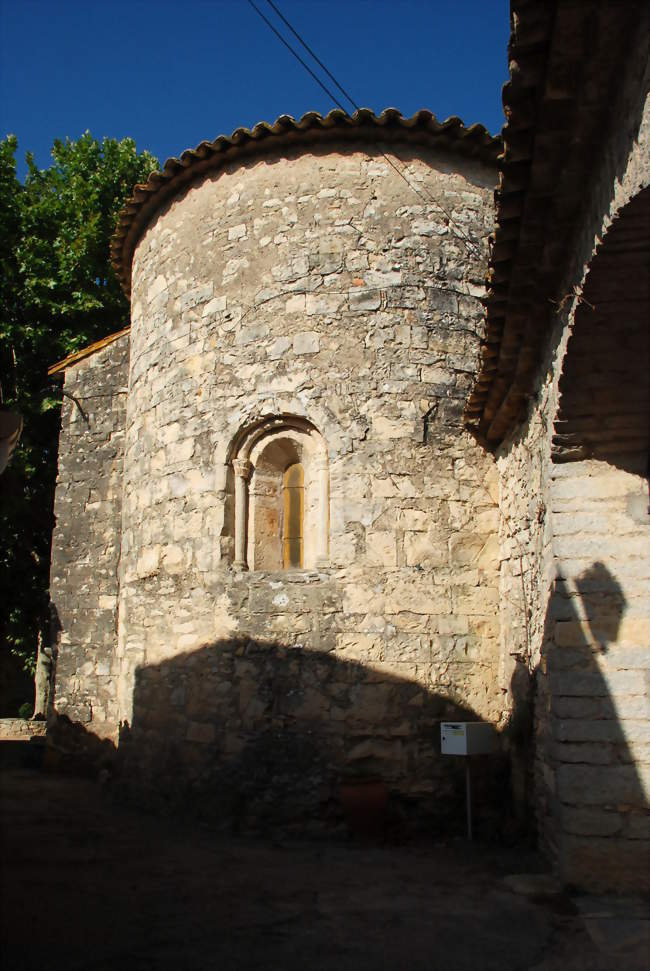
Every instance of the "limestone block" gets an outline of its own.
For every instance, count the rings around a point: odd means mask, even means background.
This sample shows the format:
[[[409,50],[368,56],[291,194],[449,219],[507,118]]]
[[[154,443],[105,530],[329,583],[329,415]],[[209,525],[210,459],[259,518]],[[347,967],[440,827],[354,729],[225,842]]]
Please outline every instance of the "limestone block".
[[[450,372],[447,368],[441,367],[423,367],[421,370],[421,379],[424,384],[431,384],[442,387],[449,386],[453,386],[456,382],[456,376],[454,372]]]
[[[187,725],[186,736],[187,740],[201,744],[210,744],[214,743],[216,737],[215,726],[210,724],[197,722],[191,722]]]
[[[147,289],[147,302],[151,303],[154,299],[167,290],[168,284],[163,274],[158,274],[151,285]]]
[[[616,811],[607,811],[588,809],[576,809],[572,807],[565,807],[562,816],[563,826],[568,833],[585,836],[611,836],[620,833],[623,827],[624,817]]]
[[[585,837],[570,835],[563,840],[563,872],[565,880],[571,884],[588,888],[590,893],[605,892],[610,891],[613,886],[620,892],[635,894],[646,892],[650,889],[650,878],[647,866],[647,853],[640,853],[638,844],[631,840],[616,836],[600,837],[591,836]]]
[[[336,635],[336,652],[345,661],[368,661],[381,659],[384,647],[384,641],[381,636],[361,633],[342,633]]]
[[[552,712],[560,718],[567,719],[577,718],[612,719],[618,717],[618,709],[613,699],[606,695],[596,696],[554,696],[552,700]],[[649,700],[644,694],[634,696],[628,695],[620,695],[617,702],[625,712],[625,720],[643,719],[648,718]]]
[[[385,592],[382,585],[376,585],[368,578],[361,582],[359,577],[355,582],[347,584],[343,592],[343,610],[345,614],[360,614],[364,615],[368,612],[378,615],[383,613],[385,609]]]
[[[222,276],[222,284],[225,286],[229,284],[245,270],[249,265],[249,261],[245,258],[232,258],[226,262]]]
[[[349,721],[380,726],[389,717],[391,697],[394,691],[393,685],[382,683],[351,686],[350,695],[351,705]]]
[[[414,430],[411,422],[389,418],[379,415],[373,416],[373,435],[380,440],[388,440],[400,438],[409,438]]]
[[[399,511],[397,522],[399,527],[405,530],[416,531],[426,531],[430,524],[430,514],[420,509],[403,509]]]
[[[449,539],[449,552],[451,564],[465,565],[469,564],[473,564],[477,562],[483,550],[485,544],[482,536],[471,533],[463,532],[454,532]]]
[[[162,560],[162,567],[169,573],[180,573],[185,569],[186,563],[186,557],[183,550],[180,546],[172,545],[161,548]]]
[[[219,295],[208,301],[204,307],[202,313],[202,317],[206,317],[215,314],[221,313],[226,310],[227,303],[227,299],[225,295]]]
[[[160,547],[156,546],[144,550],[139,557],[137,563],[137,572],[139,576],[146,576],[152,574],[157,570],[160,558]]]
[[[306,310],[306,296],[303,294],[296,294],[288,298],[285,303],[285,313],[290,314],[294,313],[299,314],[304,314]]]
[[[404,548],[405,562],[407,566],[424,567],[428,568],[447,565],[449,561],[448,541],[445,533],[432,527],[424,534],[420,532],[405,532],[404,537]]]
[[[443,614],[451,612],[451,598],[448,590],[441,588],[434,587],[429,578],[396,578],[392,575],[387,579],[385,613],[389,615],[399,613],[405,610],[415,614],[420,613],[427,613]]]
[[[310,332],[301,332],[295,335],[293,339],[293,350],[296,355],[310,354],[317,353],[320,348],[320,337],[318,333],[312,331]]]
[[[344,298],[341,294],[329,293],[309,293],[306,297],[305,313],[309,316],[329,316],[337,313],[343,304]]]
[[[167,460],[170,464],[175,463],[185,463],[189,461],[194,454],[196,444],[194,438],[188,438],[180,442],[176,442],[167,449],[166,456]]]
[[[616,756],[615,749],[611,745],[601,742],[596,743],[586,742],[571,743],[567,742],[560,742],[555,745],[554,750],[556,758],[565,763],[582,763],[592,765],[605,765],[612,764]]]
[[[623,804],[638,807],[645,806],[644,787],[650,786],[650,767],[567,765],[561,764],[557,771],[557,789],[559,799],[563,802],[576,805],[593,806],[609,806],[616,807]]]
[[[245,346],[252,343],[256,343],[265,339],[269,332],[268,324],[260,322],[241,326],[236,335],[236,343],[240,346]]]
[[[395,566],[397,563],[397,553],[396,538],[394,532],[390,531],[371,531],[366,532],[366,554],[369,563],[381,566]]]
[[[374,289],[360,289],[351,289],[348,294],[348,299],[350,311],[354,313],[363,313],[378,310],[381,305],[381,295],[379,291]]]
[[[646,696],[646,686],[643,679],[638,672],[619,671],[609,672],[579,672],[569,671],[552,673],[550,678],[551,692],[555,695],[582,696],[595,697],[602,696],[635,695]]]
[[[330,702],[329,698],[322,692],[315,689],[308,689],[301,692],[297,693],[291,704],[290,709],[291,713],[297,718],[309,721],[311,720],[320,721],[328,717]]]
[[[470,588],[456,587],[451,590],[452,596],[453,610],[471,617],[477,615],[494,615],[498,608],[498,594],[495,588],[489,587],[482,587]]]
[[[181,295],[178,299],[177,304],[180,311],[184,312],[210,300],[213,295],[213,290],[214,284],[210,282],[190,289]]]
[[[650,842],[650,813],[646,812],[644,813],[630,813],[626,814],[625,823],[625,835],[628,839],[643,840]]]
[[[553,720],[552,727],[554,737],[560,741],[575,742],[581,741],[588,742],[608,742],[612,743],[629,742],[643,742],[650,743],[650,721],[642,719],[629,719],[621,720],[610,718],[585,719],[581,718]]]
[[[384,288],[398,286],[402,281],[402,272],[398,269],[388,269],[379,269],[369,270],[364,274],[364,278],[367,285],[371,287]]]

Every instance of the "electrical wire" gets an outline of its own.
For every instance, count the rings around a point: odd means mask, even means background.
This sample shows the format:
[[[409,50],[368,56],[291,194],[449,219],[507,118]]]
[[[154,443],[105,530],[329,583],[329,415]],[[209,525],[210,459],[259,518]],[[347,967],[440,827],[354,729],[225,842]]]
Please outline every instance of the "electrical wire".
[[[296,38],[313,59],[319,65],[336,87],[357,111],[361,110],[358,105],[350,95],[340,84],[332,73],[328,69],[297,31],[293,27],[289,21],[284,16],[272,0],[267,0],[268,4]]]
[[[456,237],[465,243],[468,250],[480,255],[477,244],[455,222],[450,212],[435,199],[423,185],[422,190],[412,183],[402,169],[390,158],[386,152],[380,149],[380,154],[409,187],[424,203],[433,205],[444,213]],[[341,110],[348,114],[347,110],[338,99],[317,76],[299,54],[282,35],[252,0],[248,0],[249,4],[274,34],[307,71],[321,88]],[[358,105],[281,12],[272,0],[267,0],[268,4],[296,38],[302,46],[332,81],[336,87],[357,111],[361,110]]]
[[[273,25],[252,0],[248,0],[249,4],[266,24],[269,28],[308,72],[325,93],[347,114],[348,112],[335,96],[324,84]]]
[[[267,0],[267,2],[304,48],[333,82],[338,89],[357,111],[362,110],[318,57],[272,1]],[[328,89],[308,66],[302,58],[278,31],[259,9],[252,0],[247,0],[250,4],[278,38],[306,69],[312,77],[342,111],[348,114],[347,110],[333,93]],[[427,199],[388,156],[385,152],[380,150],[383,157],[393,168],[414,192],[426,203]]]

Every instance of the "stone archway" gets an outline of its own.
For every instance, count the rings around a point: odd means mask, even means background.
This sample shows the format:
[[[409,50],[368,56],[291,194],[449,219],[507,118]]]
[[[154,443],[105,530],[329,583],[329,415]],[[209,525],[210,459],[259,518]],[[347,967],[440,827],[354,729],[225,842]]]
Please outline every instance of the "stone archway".
[[[647,594],[650,571],[650,514],[648,498],[648,460],[650,452],[650,281],[647,268],[650,251],[650,189],[644,189],[620,211],[593,258],[575,310],[559,383],[559,404],[553,427],[550,491],[554,582],[547,614],[547,632],[542,661],[547,694],[539,742],[552,780],[547,801],[548,819],[541,824],[556,847],[566,882],[620,890],[647,887],[648,815],[648,709],[647,660],[650,647],[650,605]]]
[[[554,424],[553,461],[559,463],[596,459],[636,475],[647,476],[650,445],[650,359],[650,187],[638,193],[619,213],[594,256],[576,310],[563,364],[559,387],[560,401]]]

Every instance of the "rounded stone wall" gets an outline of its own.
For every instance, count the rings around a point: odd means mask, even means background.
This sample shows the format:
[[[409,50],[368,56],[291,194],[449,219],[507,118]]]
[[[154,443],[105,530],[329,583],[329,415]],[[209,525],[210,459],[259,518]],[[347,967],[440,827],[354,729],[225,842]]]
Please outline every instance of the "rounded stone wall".
[[[174,779],[239,793],[253,818],[290,790],[292,806],[323,810],[341,773],[373,770],[402,799],[433,805],[452,789],[435,747],[437,722],[446,717],[499,718],[503,699],[497,688],[497,497],[494,463],[462,428],[461,414],[478,359],[483,320],[481,303],[495,174],[490,165],[408,142],[408,133],[395,151],[404,179],[375,144],[307,146],[264,157],[236,160],[194,182],[150,219],[133,259],[131,355],[125,459],[119,619],[120,706],[140,780],[152,786]]]

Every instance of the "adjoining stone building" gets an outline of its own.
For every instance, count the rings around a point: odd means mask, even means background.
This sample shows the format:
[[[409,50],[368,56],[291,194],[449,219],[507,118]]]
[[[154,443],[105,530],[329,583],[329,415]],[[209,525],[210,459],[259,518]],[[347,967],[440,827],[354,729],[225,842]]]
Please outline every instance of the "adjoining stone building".
[[[500,481],[500,627],[505,661],[512,671],[515,709],[532,672],[535,702],[534,801],[540,838],[567,882],[593,888],[648,889],[650,875],[650,720],[648,668],[650,664],[650,120],[649,17],[646,5],[637,3],[511,3],[510,81],[504,88],[506,124],[488,281],[487,329],[481,367],[465,413],[467,425],[496,454]]]
[[[113,261],[132,302],[131,328],[60,364],[66,380],[52,566],[52,599],[59,631],[52,708],[119,746],[127,772],[152,794],[162,788],[211,793],[244,819],[331,814],[337,778],[360,767],[380,773],[397,803],[441,825],[453,805],[454,771],[435,751],[439,720],[463,716],[509,727],[514,780],[523,792],[529,781],[541,836],[569,883],[621,888],[647,882],[648,818],[643,776],[648,764],[649,535],[647,504],[647,419],[648,77],[647,23],[641,5],[514,4],[504,142],[452,119],[440,126],[428,111],[406,120],[397,112],[311,115],[200,144],[139,186],[121,218]],[[529,702],[535,701],[535,745],[524,738]],[[576,39],[590,36],[588,57]],[[615,79],[619,100],[607,100]]]

